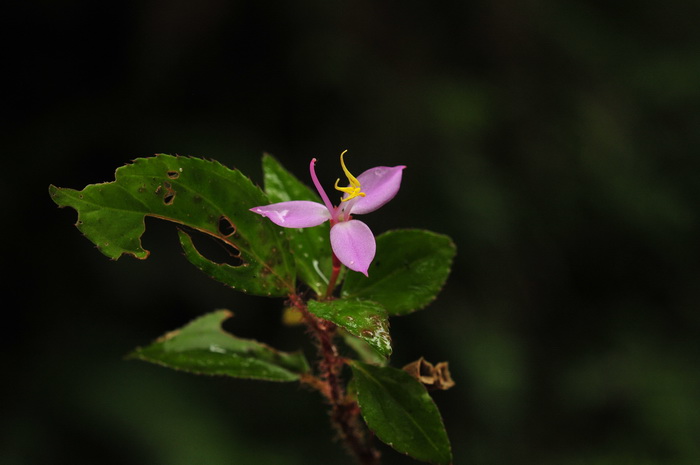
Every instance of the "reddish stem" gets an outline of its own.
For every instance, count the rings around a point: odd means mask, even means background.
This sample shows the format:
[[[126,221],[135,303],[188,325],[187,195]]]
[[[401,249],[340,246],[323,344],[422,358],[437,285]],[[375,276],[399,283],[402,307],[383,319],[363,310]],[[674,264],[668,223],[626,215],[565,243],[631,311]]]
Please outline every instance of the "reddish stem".
[[[337,282],[340,272],[342,264],[335,254],[336,253],[332,253],[332,272],[327,289],[325,296],[326,300],[331,298]]]
[[[333,340],[335,336],[336,326],[332,322],[317,318],[309,312],[305,303],[298,295],[292,294],[289,299],[293,305],[300,310],[308,327],[316,339],[321,360],[319,364],[320,376],[301,380],[322,393],[331,406],[330,417],[333,425],[349,451],[361,465],[380,465],[379,452],[373,447],[359,418],[359,409],[356,402],[347,396],[340,374],[346,360],[339,356],[337,348]]]

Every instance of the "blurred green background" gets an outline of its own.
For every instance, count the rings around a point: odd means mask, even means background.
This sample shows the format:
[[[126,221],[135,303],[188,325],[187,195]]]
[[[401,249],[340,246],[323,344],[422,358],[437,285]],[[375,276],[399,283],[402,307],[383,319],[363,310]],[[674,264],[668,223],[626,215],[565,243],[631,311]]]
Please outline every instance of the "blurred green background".
[[[295,385],[196,377],[122,358],[133,348],[218,307],[234,310],[233,331],[291,351],[303,345],[304,331],[280,325],[280,302],[240,295],[206,278],[181,256],[173,226],[151,219],[143,243],[153,254],[144,262],[126,257],[111,263],[74,229],[75,211],[55,208],[47,193],[48,183],[74,188],[112,180],[114,170],[132,159],[160,152],[213,158],[261,182],[260,155],[270,151],[304,181],[309,159],[317,156],[320,176],[330,182],[340,175],[337,156],[345,148],[354,174],[374,165],[408,164],[401,193],[384,210],[365,219],[376,233],[395,227],[420,227],[451,235],[458,245],[458,258],[442,296],[426,310],[391,321],[397,367],[423,355],[432,362],[448,360],[458,386],[435,394],[453,444],[455,464],[700,464],[700,245],[700,130],[700,6],[699,2],[605,1],[281,2],[156,0],[105,2],[47,1],[10,2],[4,14],[4,132],[5,264],[2,349],[3,361],[1,464],[350,464],[331,432],[320,397]],[[384,447],[385,464],[417,463]]]

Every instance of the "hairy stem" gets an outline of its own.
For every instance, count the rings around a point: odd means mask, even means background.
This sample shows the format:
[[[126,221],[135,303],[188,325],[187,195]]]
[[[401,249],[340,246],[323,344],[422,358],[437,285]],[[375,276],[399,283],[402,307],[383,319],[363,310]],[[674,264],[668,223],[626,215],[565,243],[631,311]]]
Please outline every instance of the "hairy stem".
[[[307,325],[317,342],[320,358],[319,366],[320,376],[309,380],[302,380],[322,393],[331,407],[330,413],[331,422],[350,453],[354,456],[360,465],[380,465],[380,454],[373,446],[359,417],[359,408],[356,402],[348,397],[341,376],[341,372],[346,360],[339,356],[337,348],[333,340],[335,336],[336,326],[331,322],[317,318],[309,312],[303,300],[298,295],[291,295],[290,299],[293,305],[301,311]]]

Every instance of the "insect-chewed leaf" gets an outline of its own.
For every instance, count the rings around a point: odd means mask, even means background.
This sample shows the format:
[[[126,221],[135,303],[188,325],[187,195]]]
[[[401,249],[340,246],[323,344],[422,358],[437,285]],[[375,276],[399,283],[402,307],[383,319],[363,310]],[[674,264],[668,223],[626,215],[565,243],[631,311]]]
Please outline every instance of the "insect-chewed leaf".
[[[230,311],[220,310],[200,317],[179,330],[168,333],[147,347],[135,350],[130,357],[197,374],[230,376],[230,377],[276,381],[295,381],[310,369],[303,354],[281,352],[257,341],[237,338],[221,330],[221,323],[232,315]]]
[[[314,291],[319,295],[323,294],[332,270],[329,226],[328,222],[315,227],[300,229],[286,229],[295,258],[299,277]],[[322,203],[320,197],[305,184],[298,180],[293,174],[288,171],[273,157],[266,154],[263,158],[264,189],[272,203],[284,202],[294,200],[304,200]]]
[[[192,244],[189,250],[181,237],[188,259],[212,276],[228,285],[258,295],[282,296],[294,289],[295,267],[286,236],[272,223],[249,211],[253,207],[269,203],[267,196],[239,171],[229,169],[217,162],[193,158],[160,154],[155,157],[136,159],[133,163],[117,169],[114,182],[89,185],[81,191],[50,186],[50,196],[60,206],[70,206],[78,211],[77,228],[108,257],[115,259],[126,253],[141,259],[147,258],[149,252],[141,246],[141,237],[145,230],[144,217],[149,216],[176,222],[212,236],[240,252],[241,266],[218,267],[212,262],[205,266],[206,259],[197,253]]]
[[[338,333],[346,345],[358,356],[361,361],[372,364],[382,366],[388,365],[389,359],[383,355],[382,355],[367,342],[363,339],[359,338],[340,327]]]
[[[451,448],[439,411],[426,389],[421,383],[402,370],[387,366],[376,366],[352,360],[350,364],[352,369],[354,386],[362,415],[369,428],[384,442],[400,452],[405,453],[418,460],[443,465],[450,464],[452,459]]]
[[[386,310],[380,305],[374,302],[351,299],[339,299],[327,301],[318,301],[312,300],[308,302],[308,308],[310,312],[319,317],[330,321],[343,328],[351,334],[365,341],[375,350],[384,357],[390,357],[392,350],[388,326],[388,318]]]
[[[342,297],[359,298],[378,302],[388,311],[389,315],[404,315],[424,307],[436,297],[447,279],[456,250],[454,244],[449,237],[424,230],[393,230],[377,236],[377,253],[366,277],[358,273],[349,273],[342,288]]]

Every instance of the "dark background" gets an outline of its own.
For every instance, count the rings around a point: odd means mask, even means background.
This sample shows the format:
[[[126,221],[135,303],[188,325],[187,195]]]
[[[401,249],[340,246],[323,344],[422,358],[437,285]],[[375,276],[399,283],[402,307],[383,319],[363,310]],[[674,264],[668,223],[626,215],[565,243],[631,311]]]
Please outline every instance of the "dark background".
[[[456,464],[700,464],[700,273],[699,262],[700,162],[700,4],[696,2],[493,1],[403,2],[270,2],[203,0],[96,2],[79,1],[9,2],[3,15],[4,120],[4,275],[1,464],[350,464],[333,437],[318,396],[295,385],[197,377],[122,358],[130,350],[206,312],[225,307],[235,311],[234,331],[289,351],[303,345],[304,333],[280,325],[280,302],[240,295],[210,280],[182,258],[172,225],[149,219],[143,244],[153,253],[145,262],[126,257],[111,263],[74,229],[75,211],[55,208],[47,193],[48,183],[74,188],[112,180],[114,170],[132,159],[160,152],[213,158],[261,182],[260,155],[270,151],[305,182],[309,158],[317,156],[320,175],[329,186],[339,174],[338,153],[349,148],[347,161],[355,174],[374,165],[407,164],[402,191],[386,208],[364,219],[377,233],[395,227],[420,227],[451,235],[459,248],[454,270],[440,298],[426,310],[392,321],[396,367],[423,355],[432,361],[449,360],[457,387],[434,395],[451,436]],[[386,464],[415,463],[385,447]]]

